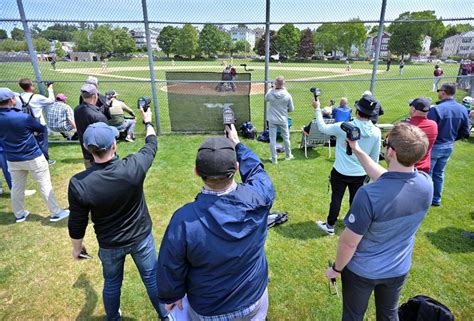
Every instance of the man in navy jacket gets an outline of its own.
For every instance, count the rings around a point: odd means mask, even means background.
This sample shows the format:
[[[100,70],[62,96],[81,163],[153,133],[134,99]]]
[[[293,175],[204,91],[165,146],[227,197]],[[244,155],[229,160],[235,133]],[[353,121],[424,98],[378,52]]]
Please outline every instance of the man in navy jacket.
[[[207,320],[212,317],[224,320],[240,319],[245,320],[264,320],[268,309],[268,269],[264,248],[267,232],[267,218],[275,196],[274,188],[260,160],[254,152],[240,142],[234,125],[226,129],[227,137],[214,137],[207,140],[199,147],[196,162],[195,173],[203,179],[204,187],[193,202],[187,204],[174,213],[162,241],[158,261],[158,291],[160,299],[167,304],[167,309],[171,310],[176,306],[182,310],[182,299],[186,295],[190,305],[186,312],[190,320]],[[234,179],[235,173],[240,170],[242,184],[237,184]]]
[[[433,180],[434,192],[432,203],[433,206],[441,206],[441,201],[444,179],[444,171],[454,147],[454,142],[460,139],[469,137],[470,131],[470,121],[466,108],[454,100],[454,96],[456,92],[456,83],[443,83],[438,92],[438,97],[440,100],[436,105],[429,110],[427,117],[438,124],[438,134],[431,152],[431,163],[430,174]]]

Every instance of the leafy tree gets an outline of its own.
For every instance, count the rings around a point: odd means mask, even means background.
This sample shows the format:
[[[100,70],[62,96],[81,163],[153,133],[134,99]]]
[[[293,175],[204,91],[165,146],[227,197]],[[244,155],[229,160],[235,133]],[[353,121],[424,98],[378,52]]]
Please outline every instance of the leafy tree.
[[[421,51],[422,47],[421,43],[422,39],[422,36],[420,32],[407,23],[399,23],[397,27],[392,29],[393,31],[388,46],[389,51],[398,55],[401,55],[403,60],[405,54],[416,55]]]
[[[180,31],[178,36],[173,44],[174,51],[179,54],[187,56],[190,58],[198,51],[198,35],[196,29],[190,24],[185,24]]]
[[[235,42],[234,47],[235,48],[235,52],[242,52],[249,53],[251,49],[250,48],[251,46],[248,41],[242,40]]]
[[[74,36],[74,32],[78,30],[76,26],[72,25],[55,23],[53,26],[50,26],[41,32],[41,36],[51,41],[53,40],[57,40],[63,42],[68,42],[72,41]]]
[[[322,52],[323,54],[327,52],[333,52],[339,49],[338,34],[338,24],[323,24],[318,28],[314,34],[314,38],[315,48]]]
[[[428,11],[412,12],[405,12],[399,15],[399,17],[387,28],[388,32],[392,33],[397,33],[399,28],[404,28],[400,25],[407,25],[411,28],[417,31],[417,33],[421,36],[419,37],[427,35],[432,38],[431,47],[437,47],[446,34],[446,28],[440,20],[436,20],[437,16],[435,15],[435,11]],[[429,20],[435,20],[437,21],[419,22],[403,22],[409,20]]]
[[[301,57],[308,58],[312,56],[315,52],[315,47],[313,39],[313,35],[312,31],[308,28],[304,30],[300,41],[298,52],[298,56]]]
[[[287,57],[294,57],[298,50],[300,39],[300,31],[292,24],[286,24],[281,27],[278,31],[276,39],[276,43],[278,52],[283,55]]]
[[[48,40],[44,38],[40,37],[33,39],[33,45],[36,51],[39,52],[43,53],[48,52],[51,50],[51,46]]]
[[[7,39],[8,37],[8,35],[6,31],[2,29],[0,29],[0,40],[3,39]]]
[[[265,32],[262,37],[257,41],[256,47],[254,50],[258,55],[263,56],[265,55]],[[270,55],[273,55],[277,54],[276,44],[276,40],[277,34],[274,30],[270,30]]]
[[[474,26],[470,24],[466,23],[467,24],[460,24],[454,25],[448,24],[446,27],[446,32],[444,38],[447,38],[452,36],[458,34],[469,31],[474,30]]]
[[[366,30],[364,24],[358,19],[352,19],[349,23],[339,24],[337,27],[337,34],[340,45],[344,52],[345,56],[349,57],[351,53],[351,49],[352,45],[357,45],[360,49],[366,37]]]
[[[130,53],[136,50],[136,45],[134,41],[130,36],[127,29],[125,28],[115,28],[113,31],[113,50],[115,53],[119,53],[123,54]]]
[[[23,30],[16,27],[12,29],[11,33],[11,37],[13,40],[20,41],[25,40],[24,30],[23,32]]]
[[[172,48],[173,43],[178,36],[179,32],[180,31],[176,28],[172,26],[165,26],[161,31],[157,39],[157,42],[159,46],[162,50],[167,56],[169,58]]]
[[[201,50],[209,56],[213,53],[215,53],[223,48],[224,43],[224,39],[221,31],[215,26],[211,24],[205,24],[199,36],[199,46]]]
[[[41,29],[37,24],[33,24],[32,28],[30,28],[30,31],[32,38],[37,38],[41,37],[42,30]]]
[[[87,30],[79,30],[75,32],[74,32],[73,36],[74,44],[75,42],[74,49],[75,51],[86,52],[91,48],[91,44],[89,38],[89,31]]]
[[[226,53],[232,54],[235,50],[235,46],[234,42],[233,42],[230,34],[226,32],[222,32],[223,40],[223,45],[222,50],[225,54]]]
[[[111,53],[114,49],[113,36],[113,32],[109,25],[102,25],[96,28],[92,33],[91,40],[90,38],[91,49],[101,55],[101,57],[105,57]]]
[[[66,56],[66,52],[64,51],[62,47],[61,42],[58,41],[55,45],[55,53],[58,58],[62,58]]]
[[[17,51],[17,41],[13,41],[15,40],[8,38],[0,42],[0,51],[6,52],[10,52]]]

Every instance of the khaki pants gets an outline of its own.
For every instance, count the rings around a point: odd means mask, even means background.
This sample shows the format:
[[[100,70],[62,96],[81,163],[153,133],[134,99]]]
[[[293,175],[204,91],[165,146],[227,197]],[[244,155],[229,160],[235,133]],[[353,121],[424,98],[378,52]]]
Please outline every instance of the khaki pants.
[[[12,189],[11,194],[12,208],[15,216],[18,218],[24,215],[24,194],[26,186],[28,172],[30,172],[33,178],[37,183],[40,189],[41,194],[48,208],[51,215],[55,215],[61,210],[58,205],[54,194],[50,178],[49,166],[48,163],[43,155],[35,159],[27,161],[13,162],[7,161],[12,180]]]

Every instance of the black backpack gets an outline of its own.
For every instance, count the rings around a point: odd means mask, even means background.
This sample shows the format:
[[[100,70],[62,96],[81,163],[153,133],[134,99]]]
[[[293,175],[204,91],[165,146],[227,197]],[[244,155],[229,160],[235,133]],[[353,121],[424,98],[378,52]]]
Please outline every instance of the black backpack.
[[[437,301],[427,296],[422,295],[418,295],[410,299],[399,307],[398,312],[399,320],[402,321],[454,321],[454,317],[452,313],[449,308]]]
[[[27,102],[24,101],[21,95],[19,97],[22,104],[22,112],[30,115],[34,118],[36,118],[34,115],[34,114],[30,105],[30,101],[31,101],[34,94],[32,94]]]
[[[263,142],[268,143],[270,142],[269,135],[269,131],[267,130],[265,130],[261,132],[260,133],[257,138],[257,140]]]
[[[254,139],[256,138],[257,130],[250,121],[248,122],[244,122],[240,128],[241,132],[243,137],[250,139]]]

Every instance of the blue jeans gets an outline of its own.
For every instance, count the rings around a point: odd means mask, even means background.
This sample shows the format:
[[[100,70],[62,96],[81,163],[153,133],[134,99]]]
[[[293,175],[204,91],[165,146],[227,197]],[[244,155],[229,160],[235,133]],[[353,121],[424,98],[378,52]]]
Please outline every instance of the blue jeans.
[[[0,151],[0,166],[2,169],[5,179],[10,190],[11,192],[12,186],[11,177],[9,171],[8,172],[8,167],[5,155],[3,151]],[[0,182],[0,188],[2,187],[1,183],[1,179]]]
[[[444,178],[444,174],[445,168],[450,157],[453,151],[453,146],[440,146],[434,145],[431,152],[431,161],[430,174],[432,178],[433,182],[434,192],[433,197],[432,204],[439,205],[441,204],[441,199],[443,187]]]
[[[107,320],[121,320],[119,312],[121,289],[122,284],[125,258],[127,254],[131,255],[138,269],[148,294],[149,298],[158,314],[161,318],[167,315],[164,305],[159,303],[157,285],[157,277],[156,273],[157,265],[157,256],[153,237],[151,233],[138,244],[128,247],[117,248],[111,249],[99,248],[99,256],[101,260],[103,268],[104,283],[103,294],[104,307],[107,315]]]

